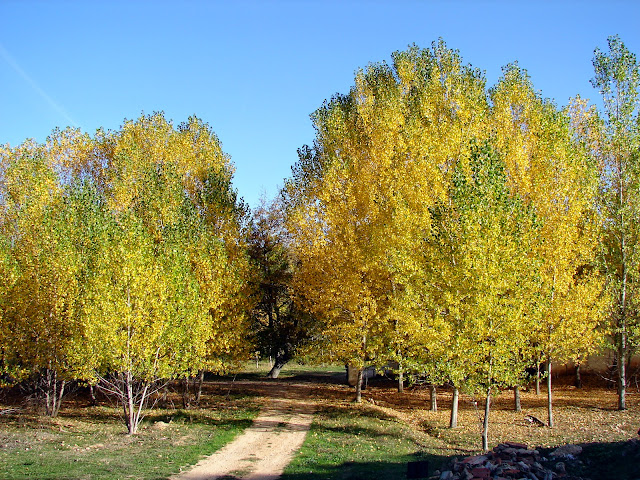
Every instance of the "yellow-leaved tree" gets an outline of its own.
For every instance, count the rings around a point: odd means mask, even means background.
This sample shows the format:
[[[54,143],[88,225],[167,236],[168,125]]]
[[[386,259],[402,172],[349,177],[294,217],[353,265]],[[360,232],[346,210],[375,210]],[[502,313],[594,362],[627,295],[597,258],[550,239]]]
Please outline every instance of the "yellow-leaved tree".
[[[0,208],[0,230],[3,258],[2,310],[0,327],[3,339],[2,363],[5,371],[16,381],[31,379],[44,396],[47,415],[57,416],[67,381],[86,378],[89,373],[77,351],[82,349],[84,340],[78,312],[82,260],[74,242],[73,227],[73,199],[59,182],[55,162],[48,147],[29,141],[16,148],[3,150],[1,157]]]
[[[2,368],[17,380],[40,373],[44,380],[48,411],[55,415],[67,380],[97,381],[100,388],[115,395],[123,404],[128,433],[136,433],[150,395],[167,379],[184,378],[186,386],[200,371],[222,371],[246,356],[249,301],[248,280],[250,267],[244,241],[246,209],[231,186],[233,168],[211,128],[194,116],[176,128],[159,113],[126,122],[118,132],[98,131],[93,138],[75,130],[55,131],[44,146],[30,141],[19,147],[2,151],[0,178],[0,267],[5,278],[1,294]],[[190,392],[185,391],[185,405],[190,402]]]
[[[598,326],[601,322],[603,309],[603,282],[596,266],[600,229],[596,210],[597,182],[597,165],[572,130],[569,112],[557,109],[553,103],[543,99],[534,90],[526,72],[514,64],[505,68],[503,76],[491,92],[493,121],[497,146],[505,158],[510,188],[534,210],[540,226],[534,254],[539,261],[539,285],[536,292],[537,300],[529,314],[535,321],[531,334],[530,346],[538,352],[537,359],[546,362],[548,402],[548,425],[553,426],[551,375],[552,362],[580,361],[595,350],[599,342]]]
[[[116,395],[123,403],[129,433],[135,433],[142,418],[145,402],[159,385],[158,380],[182,377],[187,388],[189,379],[205,369],[219,371],[229,367],[246,353],[248,259],[242,247],[242,226],[244,210],[231,187],[231,166],[216,137],[207,125],[194,117],[176,129],[159,113],[125,123],[120,131],[106,134],[92,151],[104,154],[98,185],[107,214],[107,235],[87,292],[85,319],[90,326],[101,388]],[[86,166],[100,163],[90,156],[84,160]],[[188,389],[185,393],[185,406],[191,402]]]
[[[424,293],[430,280],[425,278],[423,254],[418,247],[430,227],[432,204],[445,197],[454,159],[469,150],[465,137],[480,134],[486,109],[483,78],[479,71],[463,65],[458,54],[440,41],[424,51],[415,47],[394,54],[392,67],[384,63],[370,65],[356,75],[355,84],[348,95],[336,95],[313,114],[316,136],[314,147],[301,149],[293,177],[285,187],[287,206],[287,227],[292,237],[294,254],[299,264],[294,277],[295,291],[305,306],[325,323],[320,338],[333,357],[362,371],[366,364],[382,365],[393,359],[401,375],[406,367],[417,368],[415,351],[423,351],[427,345],[440,343],[438,317],[431,314],[430,296]],[[361,375],[356,387],[356,399],[360,398]]]

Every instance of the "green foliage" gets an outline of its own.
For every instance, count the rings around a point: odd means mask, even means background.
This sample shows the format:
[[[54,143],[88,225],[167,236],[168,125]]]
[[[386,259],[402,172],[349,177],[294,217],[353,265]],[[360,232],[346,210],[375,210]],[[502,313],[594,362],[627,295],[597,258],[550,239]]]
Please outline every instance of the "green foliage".
[[[593,61],[595,73],[592,83],[602,94],[605,107],[604,127],[597,152],[601,165],[601,184],[600,209],[603,215],[604,237],[602,244],[603,258],[602,267],[607,277],[612,297],[610,310],[611,338],[617,360],[618,376],[619,408],[626,409],[625,394],[627,381],[626,362],[640,346],[640,324],[637,312],[638,307],[637,292],[640,251],[637,246],[640,235],[640,197],[637,192],[640,182],[640,67],[634,54],[629,51],[617,35],[608,39],[608,54],[596,48]]]
[[[284,225],[282,199],[277,198],[268,205],[262,204],[255,212],[249,226],[248,239],[248,251],[254,270],[253,287],[256,297],[252,313],[252,331],[256,338],[256,346],[262,354],[275,360],[275,368],[269,375],[277,376],[281,367],[292,358],[308,338],[314,325],[311,316],[296,303],[292,286],[292,279],[295,262],[292,258]]]
[[[98,131],[94,139],[74,131],[55,132],[45,146],[30,143],[2,152],[0,219],[2,246],[2,272],[10,281],[3,284],[2,306],[3,368],[16,379],[54,370],[58,379],[95,381],[122,399],[127,412],[139,414],[156,380],[195,375],[200,369],[222,371],[245,357],[248,322],[248,259],[242,242],[245,209],[231,187],[232,167],[211,129],[195,117],[175,129],[160,113],[125,122],[120,132]],[[127,419],[130,433],[134,433],[140,418]],[[129,392],[133,383],[142,395],[134,400]]]
[[[472,146],[469,161],[459,161],[453,173],[449,199],[434,208],[433,234],[425,249],[433,255],[428,258],[439,266],[432,273],[437,292],[434,296],[441,315],[448,326],[445,349],[433,358],[445,379],[457,386],[473,391],[484,391],[493,386],[510,386],[520,384],[529,357],[522,355],[529,330],[527,313],[531,305],[531,291],[535,289],[539,264],[532,255],[533,243],[539,229],[534,213],[518,196],[511,195],[508,189],[504,163],[487,142]]]

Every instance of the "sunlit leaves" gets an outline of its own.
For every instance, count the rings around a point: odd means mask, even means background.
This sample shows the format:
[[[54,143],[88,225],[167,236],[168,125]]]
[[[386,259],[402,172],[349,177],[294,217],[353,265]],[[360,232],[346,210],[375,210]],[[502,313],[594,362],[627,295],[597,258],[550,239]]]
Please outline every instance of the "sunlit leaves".
[[[210,127],[195,117],[176,128],[160,113],[125,122],[118,132],[98,131],[93,138],[73,130],[54,131],[46,146],[28,142],[18,148],[2,150],[0,177],[1,267],[4,278],[2,297],[3,367],[14,375],[38,373],[42,369],[54,369],[64,378],[93,380],[94,375],[118,374],[130,381],[146,382],[192,374],[202,369],[221,370],[229,367],[246,350],[248,261],[242,241],[245,210],[231,186],[233,168]]]
[[[630,52],[618,36],[608,38],[608,53],[596,48],[593,61],[595,74],[591,84],[602,93],[605,109],[600,148],[594,149],[601,164],[600,180],[602,193],[599,206],[602,213],[605,229],[603,241],[603,268],[606,273],[612,296],[610,312],[612,339],[617,360],[619,403],[619,409],[626,409],[625,394],[627,380],[626,367],[627,361],[640,345],[640,324],[637,313],[637,296],[638,270],[640,263],[640,252],[637,247],[640,236],[640,198],[638,194],[640,183],[639,153],[640,149],[640,66],[634,54]]]
[[[324,349],[342,361],[361,367],[367,362],[384,363],[391,358],[405,364],[411,362],[412,352],[438,340],[438,316],[432,315],[432,296],[425,291],[431,281],[424,274],[431,267],[423,262],[422,240],[431,227],[430,207],[446,196],[454,162],[460,154],[468,151],[468,138],[482,131],[482,119],[488,110],[482,74],[463,64],[459,55],[440,42],[425,50],[414,48],[393,55],[393,65],[373,64],[357,73],[354,86],[348,95],[337,95],[312,115],[317,133],[314,148],[301,149],[300,161],[294,169],[294,177],[285,190],[289,206],[288,227],[293,237],[295,254],[301,263],[294,281],[300,296],[315,313],[326,321]]]

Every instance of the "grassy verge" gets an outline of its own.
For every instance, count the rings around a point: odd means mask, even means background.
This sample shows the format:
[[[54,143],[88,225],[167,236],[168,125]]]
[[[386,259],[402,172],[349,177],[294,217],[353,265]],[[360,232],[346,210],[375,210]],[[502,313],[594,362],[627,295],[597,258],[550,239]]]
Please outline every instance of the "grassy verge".
[[[480,416],[483,405],[476,406],[474,397],[461,397],[458,428],[448,429],[450,391],[440,391],[438,412],[428,411],[429,397],[427,391],[415,390],[400,395],[387,385],[380,387],[373,385],[364,392],[365,403],[359,406],[341,401],[325,402],[325,406],[318,413],[303,447],[287,469],[283,480],[316,480],[397,479],[406,478],[408,461],[429,460],[431,475],[454,457],[460,458],[480,453]],[[548,452],[561,445],[578,444],[584,446],[583,462],[567,462],[567,471],[586,478],[638,480],[637,467],[640,461],[640,441],[629,443],[629,439],[636,438],[640,411],[640,396],[629,395],[629,409],[623,412],[615,411],[616,397],[613,391],[595,387],[579,390],[566,386],[556,389],[556,428],[534,426],[525,420],[527,413],[546,420],[546,396],[522,392],[523,411],[514,413],[512,392],[505,392],[494,398],[490,421],[490,448],[504,441],[517,441]],[[343,387],[343,399],[349,398],[350,391]]]
[[[163,479],[198,461],[201,457],[217,450],[250,425],[252,419],[259,409],[247,400],[227,401],[224,409],[166,410],[155,410],[146,418],[138,435],[128,436],[118,416],[118,412],[106,407],[89,407],[65,409],[57,419],[25,414],[3,416],[0,420],[0,478],[5,480],[30,479],[50,480],[147,479]]]
[[[425,460],[429,462],[431,471],[435,470],[456,451],[441,447],[439,442],[411,428],[402,422],[380,411],[365,405],[364,406],[347,405],[342,406],[326,407],[317,414],[304,445],[286,470],[282,480],[319,480],[323,479],[342,480],[369,479],[373,478],[382,480],[406,478],[407,462]]]
[[[292,361],[285,364],[279,375],[278,379],[291,379],[297,377],[307,377],[311,375],[315,377],[315,381],[319,381],[321,377],[326,377],[336,375],[345,375],[345,366],[336,364],[326,365],[311,365]],[[255,361],[245,363],[242,367],[241,371],[235,375],[231,375],[230,378],[260,380],[265,379],[272,366],[269,361],[262,359],[257,365]]]

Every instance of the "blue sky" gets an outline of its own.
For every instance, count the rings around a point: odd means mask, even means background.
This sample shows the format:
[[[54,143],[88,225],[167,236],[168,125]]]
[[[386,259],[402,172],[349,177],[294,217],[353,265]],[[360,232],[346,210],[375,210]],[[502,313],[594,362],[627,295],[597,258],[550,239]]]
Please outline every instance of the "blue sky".
[[[425,48],[441,36],[451,48],[459,49],[464,61],[485,71],[489,86],[496,82],[504,65],[515,60],[530,73],[535,88],[562,106],[576,93],[596,101],[598,94],[591,86],[593,48],[605,48],[608,35],[619,34],[629,49],[640,55],[640,1],[573,2],[563,1],[334,1],[330,0],[270,1],[60,1],[0,0],[0,142],[14,146],[31,137],[43,142],[54,127],[72,125],[92,134],[99,126],[117,130],[124,120],[161,110],[177,124],[195,113],[213,128],[236,167],[234,186],[253,208],[262,194],[272,198],[297,158],[296,149],[313,141],[314,131],[308,116],[336,92],[346,93],[352,85],[355,71],[371,62],[390,60],[390,54],[413,43]]]

